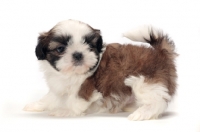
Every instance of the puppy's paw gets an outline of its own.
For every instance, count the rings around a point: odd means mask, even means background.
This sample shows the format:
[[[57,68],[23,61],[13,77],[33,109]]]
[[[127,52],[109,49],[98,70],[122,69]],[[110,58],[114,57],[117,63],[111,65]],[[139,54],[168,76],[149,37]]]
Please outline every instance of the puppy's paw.
[[[102,98],[103,98],[102,94],[99,92],[97,92],[96,89],[93,93],[91,98],[90,99],[91,102],[93,102]]]
[[[129,115],[128,118],[129,120],[136,121],[149,120],[150,119],[150,115],[149,114],[137,111],[135,112],[134,113]]]
[[[39,102],[34,102],[26,105],[23,109],[25,111],[36,112],[40,112],[44,111],[44,104],[38,101]]]
[[[49,112],[50,117],[51,116],[62,117],[67,117],[69,114],[70,113],[66,110],[57,110]]]
[[[70,117],[83,116],[86,114],[84,113],[77,113],[79,114],[69,111],[70,110],[61,109],[60,110],[56,110],[49,112],[50,117],[51,116],[60,117]]]
[[[155,119],[158,117],[154,115],[151,110],[147,109],[145,109],[142,107],[140,108],[139,108],[134,112],[128,116],[128,119],[134,121],[139,121],[146,120]]]

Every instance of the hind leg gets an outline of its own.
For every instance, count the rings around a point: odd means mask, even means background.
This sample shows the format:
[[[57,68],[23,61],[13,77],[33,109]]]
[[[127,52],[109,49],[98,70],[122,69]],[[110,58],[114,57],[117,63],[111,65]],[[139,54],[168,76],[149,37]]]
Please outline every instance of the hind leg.
[[[168,89],[161,84],[162,83],[153,84],[149,84],[144,82],[145,79],[144,76],[134,77],[135,76],[131,76],[127,78],[126,78],[124,82],[125,84],[126,85],[131,87],[135,95],[136,100],[136,104],[138,107],[133,113],[129,115],[128,119],[131,120],[146,120],[158,118],[159,114],[160,115],[166,110],[168,101],[170,101],[171,97],[168,93]]]

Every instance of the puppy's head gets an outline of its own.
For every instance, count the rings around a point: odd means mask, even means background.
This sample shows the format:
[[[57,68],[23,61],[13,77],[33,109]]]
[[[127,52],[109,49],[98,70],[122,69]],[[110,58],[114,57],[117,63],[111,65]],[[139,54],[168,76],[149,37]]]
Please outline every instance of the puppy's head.
[[[42,33],[38,38],[38,44],[37,44],[35,52],[38,59],[39,60],[45,60],[49,62],[51,66],[57,70],[58,71],[63,73],[67,73],[72,72],[78,74],[83,74],[88,72],[92,70],[97,66],[103,46],[102,45],[102,38],[100,34],[100,30],[93,29],[92,27],[82,22],[74,20],[67,20],[59,23],[48,32]]]

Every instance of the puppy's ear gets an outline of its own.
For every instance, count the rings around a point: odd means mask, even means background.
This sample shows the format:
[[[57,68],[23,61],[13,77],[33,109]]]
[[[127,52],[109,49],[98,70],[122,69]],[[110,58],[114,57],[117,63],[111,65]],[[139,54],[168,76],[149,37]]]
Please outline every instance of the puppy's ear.
[[[47,43],[46,38],[47,40],[48,33],[41,33],[39,37],[38,38],[38,43],[35,50],[35,53],[38,59],[38,60],[42,60],[46,59],[46,53],[47,49],[44,47],[48,44],[45,43]]]
[[[95,39],[93,39],[97,42],[95,42],[96,44],[97,50],[99,53],[102,52],[103,44],[102,36],[101,35],[101,31],[97,29],[94,29],[95,34],[94,32],[95,35]]]

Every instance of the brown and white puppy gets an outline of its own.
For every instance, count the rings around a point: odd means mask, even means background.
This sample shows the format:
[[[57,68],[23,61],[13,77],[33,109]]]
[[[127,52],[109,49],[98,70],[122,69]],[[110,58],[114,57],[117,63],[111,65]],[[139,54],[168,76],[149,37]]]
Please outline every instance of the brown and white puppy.
[[[132,111],[128,118],[131,120],[146,120],[156,118],[164,112],[168,104],[175,92],[176,86],[176,70],[174,62],[176,55],[174,48],[174,43],[165,35],[151,27],[145,27],[125,33],[124,36],[134,41],[148,42],[152,47],[142,46],[137,46],[129,44],[121,45],[116,43],[105,46],[99,31],[84,23],[74,20],[68,20],[59,23],[48,32],[41,34],[38,39],[38,44],[36,48],[36,55],[42,66],[49,89],[48,94],[38,101],[25,106],[24,110],[29,111],[48,111],[50,115],[59,116],[78,116],[90,113],[107,112]]]

